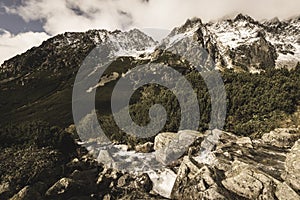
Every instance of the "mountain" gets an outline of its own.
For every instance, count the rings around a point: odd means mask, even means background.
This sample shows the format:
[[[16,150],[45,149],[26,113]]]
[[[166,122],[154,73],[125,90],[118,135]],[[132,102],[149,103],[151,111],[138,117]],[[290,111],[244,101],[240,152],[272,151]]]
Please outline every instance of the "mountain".
[[[93,30],[81,33],[66,33],[55,36],[36,47],[3,63],[0,68],[0,199],[22,200],[27,199],[169,199],[299,199],[300,191],[299,179],[300,119],[300,68],[299,17],[281,21],[276,18],[259,22],[248,16],[239,14],[235,18],[206,23],[197,18],[189,19],[182,26],[174,28],[166,38],[159,43],[137,29],[126,32],[119,31]],[[161,125],[160,115],[166,114],[166,123],[159,134],[144,138],[136,137],[120,128],[112,115],[111,98],[121,77],[134,81],[132,86],[135,90],[130,99],[129,111],[130,116],[136,124],[142,126],[151,123],[151,117],[157,117]],[[212,95],[225,93],[217,86],[218,80],[215,74],[220,74],[226,95],[226,118],[223,130],[213,129],[219,127],[209,126],[212,115],[212,105],[223,106],[212,102]],[[76,100],[80,109],[90,108],[78,117],[83,126],[75,127],[72,112],[72,97],[74,85],[82,87],[81,83],[88,83],[81,88],[83,92]],[[104,143],[93,120],[94,113],[89,106],[94,100],[99,122],[106,136],[112,142]],[[198,104],[183,94],[181,100],[171,92],[186,94],[185,87],[181,87],[183,77],[190,84]],[[189,120],[199,124],[197,130],[181,130],[181,117],[186,114]],[[171,91],[166,87],[149,83],[158,77],[181,91]],[[123,100],[127,88],[122,85],[122,90],[115,94],[118,100]],[[157,103],[165,107],[165,113],[152,109]],[[78,137],[80,129],[87,132],[87,138]],[[116,113],[122,113],[127,107],[122,105]],[[217,119],[222,118],[224,113],[217,113]],[[171,74],[162,64],[170,66]],[[221,102],[222,98],[215,98],[216,102]],[[81,71],[81,66],[89,66]],[[83,72],[78,78],[78,71]],[[213,85],[210,89],[207,82]],[[96,76],[102,72],[101,78]],[[199,114],[195,106],[199,106]]]
[[[248,16],[240,14],[233,19],[223,20],[212,23],[205,23],[196,18],[187,20],[185,24],[172,30],[170,34],[160,43],[155,42],[152,38],[136,29],[126,32],[117,31],[111,32],[104,30],[91,30],[84,33],[67,33],[56,36],[42,43],[39,47],[35,47],[3,63],[0,68],[0,88],[1,92],[0,109],[1,124],[11,123],[39,119],[48,121],[52,124],[66,126],[72,123],[71,106],[72,87],[78,70],[85,59],[94,48],[103,46],[110,47],[106,55],[118,57],[104,74],[108,78],[101,79],[99,84],[92,85],[86,90],[91,91],[99,87],[101,81],[107,85],[96,93],[96,108],[105,114],[109,113],[110,98],[113,87],[119,77],[138,64],[150,62],[170,64],[182,73],[187,73],[196,66],[200,66],[201,70],[217,70],[232,69],[238,72],[248,71],[254,73],[284,67],[289,69],[295,68],[300,59],[299,31],[300,23],[298,18],[283,21],[275,20],[259,22]]]
[[[33,48],[24,53],[4,62],[0,68],[0,88],[1,92],[0,109],[2,124],[9,122],[19,122],[24,120],[37,118],[46,119],[55,124],[66,125],[72,123],[71,111],[71,100],[72,86],[77,72],[86,57],[93,49],[101,44],[108,45],[115,56],[123,56],[122,60],[115,61],[115,65],[126,65],[130,68],[144,60],[160,61],[185,66],[180,71],[185,71],[193,65],[203,65],[204,69],[216,68],[222,70],[226,68],[232,68],[236,71],[242,71],[259,72],[263,70],[285,67],[294,68],[300,59],[299,29],[300,23],[298,18],[283,21],[275,20],[260,22],[256,21],[250,17],[240,14],[233,19],[224,20],[213,23],[203,23],[197,18],[189,20],[182,26],[176,28],[159,44],[148,36],[136,29],[126,32],[117,31],[111,32],[104,30],[93,30],[83,33],[67,33],[56,36],[44,42],[41,46]],[[101,90],[99,95],[103,98],[96,98],[96,104],[109,105],[109,98],[105,97],[107,93]],[[162,61],[169,54],[176,54],[187,58],[177,60],[171,55],[169,61]],[[127,69],[117,67],[111,70],[119,72],[119,74],[126,73]],[[193,60],[197,62],[188,64],[185,60]]]
[[[201,47],[206,49],[216,64],[218,68],[233,68],[237,70],[243,70],[255,72],[269,68],[279,68],[283,67],[292,68],[296,66],[299,61],[300,57],[299,35],[300,27],[299,19],[293,19],[286,21],[273,20],[262,22],[263,23],[256,21],[250,17],[239,14],[233,19],[224,20],[213,23],[209,23],[203,24],[200,19],[194,18],[196,19],[189,20],[182,26],[174,29],[168,37],[164,41],[167,47],[177,44],[184,38],[188,38],[191,40],[197,41]],[[196,44],[191,42],[192,46]]]
[[[67,125],[72,123],[71,108],[71,101],[72,89],[77,71],[87,55],[100,43],[105,43],[109,45],[112,51],[123,54],[129,53],[130,54],[153,47],[156,43],[154,40],[138,30],[135,29],[128,32],[115,31],[111,32],[104,30],[92,30],[85,33],[67,33],[56,36],[42,43],[41,46],[32,48],[25,53],[17,56],[3,63],[0,69],[0,87],[1,93],[0,104],[2,124],[6,122],[18,122],[28,119],[48,119],[52,124]],[[124,59],[129,63],[134,59],[129,57]],[[101,98],[101,104],[107,98]],[[104,96],[102,92],[99,96]]]

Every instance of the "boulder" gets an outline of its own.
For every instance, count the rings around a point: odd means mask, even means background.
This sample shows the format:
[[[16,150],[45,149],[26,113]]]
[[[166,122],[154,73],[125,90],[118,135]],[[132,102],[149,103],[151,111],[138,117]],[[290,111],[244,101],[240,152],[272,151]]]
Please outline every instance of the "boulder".
[[[161,145],[161,148],[156,149],[155,154],[157,161],[158,161],[166,165],[168,165],[175,161],[179,158],[183,156],[188,150],[191,144],[192,145],[195,141],[195,140],[201,136],[199,132],[195,131],[187,130],[183,130],[185,131],[180,131],[176,134],[174,136],[172,140],[167,139],[164,141],[169,141],[163,145]],[[161,144],[163,143],[158,143]]]
[[[40,193],[35,190],[35,189],[29,186],[26,186],[22,189],[16,194],[11,198],[9,199],[12,200],[41,200],[43,199]]]
[[[84,183],[86,182],[79,181],[69,178],[62,178],[49,188],[46,192],[46,196],[53,198],[58,198],[56,199],[63,198],[69,198],[73,196],[78,196],[86,194],[89,194],[90,190],[90,188]]]
[[[243,197],[251,199],[257,199],[260,194],[261,190],[263,189],[263,185],[259,180],[255,178],[251,175],[251,171],[243,171],[241,172],[235,176],[228,178],[222,181],[222,183],[224,186],[224,187],[233,192]]]
[[[278,128],[268,133],[263,134],[262,139],[265,143],[276,147],[283,148],[288,148],[292,147],[297,140],[300,139],[300,132],[298,128]]]
[[[239,146],[244,146],[249,148],[253,148],[252,142],[250,138],[248,137],[241,137],[237,139],[236,144],[241,145]]]
[[[176,178],[176,174],[171,170],[167,168],[166,168],[162,170],[164,171],[154,172],[152,172],[148,173],[151,180],[153,184],[153,191],[162,196],[166,198],[170,198],[171,196],[172,189],[174,185]]]
[[[272,178],[267,175],[263,172],[257,169],[253,166],[243,162],[235,160],[232,164],[231,169],[225,173],[225,179],[221,183],[225,188],[233,193],[238,195],[238,196],[250,199],[274,199],[274,186],[275,184]]]
[[[298,140],[294,145],[291,150],[287,155],[285,163],[285,171],[286,171],[282,176],[285,181],[294,189],[297,191],[300,191],[300,140]]]
[[[109,150],[103,149],[102,151],[102,148],[99,152],[97,159],[98,162],[102,163],[106,166],[109,167],[113,167],[114,163],[114,159]]]
[[[154,149],[154,144],[151,142],[147,142],[147,143],[135,146],[135,150],[136,152],[145,153],[149,153],[153,151]]]
[[[176,133],[168,132],[163,132],[165,133],[161,133],[156,136],[154,142],[154,150],[156,150],[156,151],[164,147],[170,143],[173,139],[175,139],[177,134]]]
[[[278,199],[279,200],[299,200],[300,198],[300,196],[292,189],[285,183],[279,183],[276,188],[275,194]]]

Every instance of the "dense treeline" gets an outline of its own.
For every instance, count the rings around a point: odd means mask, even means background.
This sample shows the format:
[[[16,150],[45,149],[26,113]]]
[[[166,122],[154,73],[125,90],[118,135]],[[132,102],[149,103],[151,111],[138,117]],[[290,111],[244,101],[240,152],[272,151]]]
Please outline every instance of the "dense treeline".
[[[294,70],[288,71],[287,69],[273,70],[267,71],[260,74],[238,73],[227,72],[223,75],[226,86],[227,95],[229,101],[227,106],[228,110],[227,118],[226,129],[240,135],[247,135],[267,131],[276,127],[278,120],[282,120],[285,115],[291,114],[296,111],[300,98],[300,68],[299,66]]]
[[[280,120],[296,111],[300,98],[300,65],[295,69],[290,71],[286,69],[275,69],[257,74],[253,74],[246,72],[237,73],[231,70],[225,70],[222,74],[226,90],[227,100],[227,115],[224,129],[239,135],[258,135],[264,132],[269,131],[277,127]],[[168,114],[168,119],[163,131],[177,131],[180,124],[180,106],[174,94],[165,88],[155,85],[149,85],[140,91],[140,99],[133,104],[130,109],[131,115],[134,121],[140,125],[146,125],[149,121],[149,108],[155,104],[160,104],[164,106]],[[189,80],[197,94],[201,116],[200,117],[199,130],[202,131],[208,128],[208,124],[210,120],[211,103],[209,94],[204,81],[198,72],[193,71],[186,74],[187,79]],[[135,139],[126,136],[123,132],[119,130],[114,121],[112,116],[99,116],[101,124],[112,139],[119,141],[132,143]]]
[[[296,111],[300,98],[300,65],[293,70],[281,69],[271,70],[257,74],[253,74],[246,72],[241,72],[237,73],[231,70],[226,70],[222,72],[222,77],[225,85],[227,98],[227,115],[224,129],[239,135],[253,136],[273,129],[279,126],[279,122],[289,115]],[[68,134],[64,130],[57,127],[52,127],[44,122],[26,122],[16,125],[9,125],[0,129],[0,147],[8,147],[12,145],[35,145],[39,147],[44,147],[48,146],[64,150],[72,148],[73,141]],[[167,122],[162,131],[169,131],[176,132],[180,126],[181,112],[179,103],[174,94],[166,88],[154,84],[138,89],[131,102],[130,111],[131,116],[136,123],[140,125],[146,125],[149,121],[149,109],[153,104],[162,104],[166,110],[168,115]],[[203,131],[209,128],[211,108],[210,96],[204,81],[199,73],[195,71],[189,71],[185,75],[193,87],[197,95],[200,109],[200,114],[199,131]],[[140,139],[127,135],[119,129],[111,115],[99,115],[98,118],[101,125],[107,135],[113,140],[119,142],[134,144],[148,140],[146,139]],[[193,112],[193,109],[187,112]],[[191,103],[187,100],[187,104]]]

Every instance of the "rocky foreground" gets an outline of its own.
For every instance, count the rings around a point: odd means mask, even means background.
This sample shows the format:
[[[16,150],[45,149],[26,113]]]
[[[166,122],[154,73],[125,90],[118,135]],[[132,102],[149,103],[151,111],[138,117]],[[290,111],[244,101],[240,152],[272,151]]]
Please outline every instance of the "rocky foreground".
[[[29,199],[66,199],[73,200],[78,199],[82,200],[89,199],[164,199],[168,198],[175,199],[264,199],[295,200],[300,199],[300,127],[280,128],[265,134],[260,139],[251,139],[247,137],[239,137],[230,133],[216,130],[196,134],[192,131],[181,131],[180,135],[185,134],[185,137],[178,137],[179,133],[162,133],[155,137],[155,143],[148,143],[135,147],[136,154],[143,154],[160,152],[158,157],[165,158],[173,138],[195,138],[193,142],[182,157],[164,166],[164,171],[157,178],[151,172],[143,173],[128,172],[111,168],[107,165],[101,164],[91,157],[82,147],[78,148],[75,155],[66,157],[55,149],[30,147],[18,150],[8,148],[1,152],[1,174],[0,199],[22,200]],[[174,174],[174,179],[165,177],[172,177]]]

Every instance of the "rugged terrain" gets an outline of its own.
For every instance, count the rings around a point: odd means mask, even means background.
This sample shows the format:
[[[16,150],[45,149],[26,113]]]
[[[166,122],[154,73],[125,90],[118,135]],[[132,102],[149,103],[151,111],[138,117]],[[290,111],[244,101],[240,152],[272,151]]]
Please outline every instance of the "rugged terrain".
[[[59,150],[46,147],[40,149],[33,147],[17,150],[8,148],[1,153],[1,173],[0,195],[3,200],[9,197],[14,200],[27,199],[162,199],[168,198],[177,199],[282,199],[296,200],[300,198],[300,188],[299,184],[300,174],[298,163],[300,156],[300,134],[299,127],[277,129],[269,133],[263,134],[262,138],[254,139],[247,137],[238,137],[231,133],[215,130],[202,133],[183,131],[179,133],[160,133],[152,146],[141,145],[135,149],[139,152],[129,151],[126,155],[143,154],[147,157],[149,153],[153,153],[162,158],[167,157],[170,152],[168,148],[175,148],[169,143],[179,135],[177,134],[193,135],[193,142],[181,158],[162,168],[160,173],[151,172],[135,174],[126,172],[126,168],[115,169],[97,162],[83,149],[79,147],[71,157],[62,159]],[[116,155],[108,154],[112,157],[99,157],[102,161],[112,159],[115,166],[123,162],[126,156],[120,161]],[[145,163],[141,162],[137,169],[141,169]],[[179,141],[184,143],[187,137]],[[159,151],[163,148],[167,151]]]

